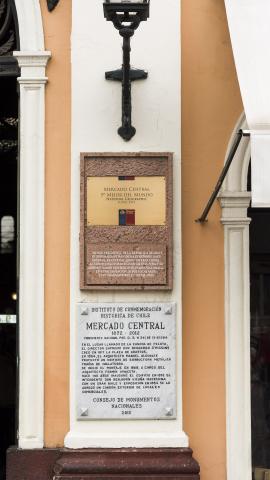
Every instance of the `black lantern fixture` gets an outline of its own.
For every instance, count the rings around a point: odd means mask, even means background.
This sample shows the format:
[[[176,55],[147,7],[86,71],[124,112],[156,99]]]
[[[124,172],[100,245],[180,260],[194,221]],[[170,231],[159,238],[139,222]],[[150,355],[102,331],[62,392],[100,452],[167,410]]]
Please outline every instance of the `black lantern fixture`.
[[[142,21],[147,21],[149,14],[150,0],[107,0],[103,3],[104,9],[104,15],[107,21],[111,21],[123,39],[123,62],[122,69],[111,71],[105,73],[105,78],[109,80],[122,81],[122,124],[118,131],[119,135],[126,141],[130,140],[136,133],[136,129],[132,126],[131,117],[132,106],[131,103],[131,82],[140,79],[146,79],[148,75],[146,71],[137,69],[130,69],[130,40],[134,33]]]
[[[48,11],[49,9],[50,13],[57,5],[59,1],[60,0],[47,0]]]

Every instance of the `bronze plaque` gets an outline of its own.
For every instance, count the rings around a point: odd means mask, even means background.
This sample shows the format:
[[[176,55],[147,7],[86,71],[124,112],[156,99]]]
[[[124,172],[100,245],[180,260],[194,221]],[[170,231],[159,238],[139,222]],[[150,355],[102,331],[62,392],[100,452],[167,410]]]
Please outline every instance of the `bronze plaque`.
[[[81,289],[143,289],[168,290],[172,287],[172,154],[165,153],[113,154],[90,154],[86,153],[81,156]]]
[[[128,179],[109,176],[105,177],[87,177],[87,225],[118,225],[121,220],[121,211],[127,211],[134,212],[134,219],[130,213],[130,220],[135,225],[165,225],[166,221],[166,177],[162,176],[148,177],[133,177]]]

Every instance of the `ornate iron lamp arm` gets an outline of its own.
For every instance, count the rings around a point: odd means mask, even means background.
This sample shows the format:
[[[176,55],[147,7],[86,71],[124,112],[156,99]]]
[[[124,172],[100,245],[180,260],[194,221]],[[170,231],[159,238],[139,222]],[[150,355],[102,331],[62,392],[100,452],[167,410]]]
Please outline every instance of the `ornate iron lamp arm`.
[[[111,21],[123,39],[123,57],[122,68],[114,71],[105,72],[105,79],[110,80],[122,81],[122,124],[117,131],[124,140],[129,141],[135,135],[136,131],[132,124],[131,82],[140,79],[146,79],[148,75],[143,69],[130,69],[130,50],[131,52],[130,40],[134,33],[142,21],[146,21],[149,16],[149,0],[133,2],[116,0],[107,0],[103,3],[104,15],[107,21]]]
[[[131,114],[132,112],[131,95],[130,64],[130,53],[131,49],[130,44],[130,38],[134,35],[134,31],[129,28],[123,29],[119,32],[123,39],[123,64],[122,69],[123,73],[122,78],[122,126],[118,130],[119,135],[126,141],[130,140],[136,133],[136,129],[132,125]]]

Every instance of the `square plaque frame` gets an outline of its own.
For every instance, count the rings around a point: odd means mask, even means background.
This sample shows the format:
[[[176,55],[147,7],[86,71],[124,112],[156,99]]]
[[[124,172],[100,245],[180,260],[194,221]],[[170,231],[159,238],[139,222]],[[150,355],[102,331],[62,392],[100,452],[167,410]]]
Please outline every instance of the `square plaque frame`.
[[[147,153],[139,152],[137,153],[81,153],[81,188],[80,217],[81,221],[80,234],[80,289],[85,290],[171,290],[173,286],[173,220],[172,153]],[[115,179],[143,178],[147,186],[147,177],[154,178],[155,182],[149,181],[149,185],[165,179],[165,205],[164,224],[149,224],[129,225],[107,225],[89,224],[88,203],[88,177],[99,178],[104,177],[105,185],[108,177],[112,177],[115,184]],[[159,199],[156,193],[157,205],[159,205]],[[134,207],[136,212],[136,203]]]

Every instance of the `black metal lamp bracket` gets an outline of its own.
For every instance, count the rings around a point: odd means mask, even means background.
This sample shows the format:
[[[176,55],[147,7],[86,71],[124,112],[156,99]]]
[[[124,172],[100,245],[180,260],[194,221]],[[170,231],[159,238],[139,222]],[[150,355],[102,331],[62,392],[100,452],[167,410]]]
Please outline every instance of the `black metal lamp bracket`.
[[[47,3],[48,9],[50,12],[54,10],[54,9],[57,5],[59,1],[60,0],[47,0]]]
[[[149,13],[149,2],[137,3],[121,3],[117,4],[106,1],[104,4],[104,10],[105,18],[113,23],[114,27],[118,30],[120,35],[123,39],[123,57],[122,68],[115,70],[106,72],[105,75],[106,80],[120,81],[122,84],[122,125],[118,128],[118,133],[125,141],[129,141],[135,134],[136,130],[132,123],[131,82],[138,80],[142,80],[148,78],[148,73],[141,69],[135,69],[130,67],[131,38],[139,26],[141,22],[147,20]]]
[[[131,91],[131,82],[138,80],[146,79],[149,75],[146,71],[139,69],[130,69],[130,53],[131,49],[130,44],[130,37],[134,35],[134,30],[129,27],[119,29],[119,33],[123,38],[123,64],[121,69],[106,72],[104,77],[108,80],[120,81],[122,84],[122,124],[118,131],[119,135],[126,141],[128,141],[135,135],[136,131],[135,127],[132,124],[131,116],[132,112]]]
[[[130,68],[130,82],[138,80],[147,79],[148,75],[148,72],[144,70],[132,68],[131,70]],[[105,76],[106,80],[111,80],[118,81],[122,82],[123,78],[123,68],[115,70],[106,72],[105,71]]]

